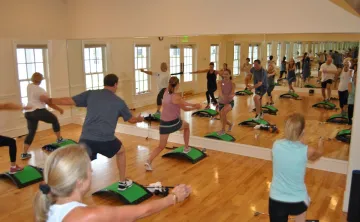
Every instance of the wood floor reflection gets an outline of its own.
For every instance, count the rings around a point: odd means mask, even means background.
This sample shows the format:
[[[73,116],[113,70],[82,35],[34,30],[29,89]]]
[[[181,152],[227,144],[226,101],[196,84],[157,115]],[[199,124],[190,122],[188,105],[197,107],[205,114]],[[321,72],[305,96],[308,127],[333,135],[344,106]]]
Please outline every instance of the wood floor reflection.
[[[182,222],[187,221],[191,222],[206,221],[212,222],[247,221],[269,221],[267,216],[253,217],[253,211],[267,212],[269,190],[272,174],[272,165],[270,161],[262,160],[226,153],[209,150],[207,158],[194,165],[180,160],[157,158],[153,164],[155,171],[147,174],[144,169],[143,164],[152,149],[157,146],[158,141],[154,140],[146,141],[144,138],[117,134],[124,144],[127,151],[127,176],[143,185],[159,181],[166,185],[173,185],[183,183],[191,185],[193,189],[193,193],[189,199],[183,203],[167,209],[160,213],[139,221],[163,221]],[[309,193],[313,201],[308,212],[308,219],[318,219],[322,222],[341,222],[346,221],[346,217],[341,210],[346,179],[345,175],[316,170],[307,168],[306,181]],[[8,180],[0,180],[0,222],[22,222],[33,221],[32,201],[38,189],[38,183],[22,189],[17,189]],[[91,190],[83,201],[88,205],[120,205],[116,199],[91,196],[91,193],[117,181],[118,177],[115,161],[100,156],[98,160],[92,162],[93,176]],[[21,164],[31,164],[42,167],[47,156],[39,147],[56,140],[50,129],[38,133],[31,149],[33,158],[28,161],[17,161]],[[63,137],[78,140],[81,130],[81,126],[73,124],[62,127]],[[0,148],[0,171],[8,170],[8,152],[7,148]],[[23,139],[17,139],[17,145],[21,148],[23,143]],[[155,199],[159,197],[151,197]]]

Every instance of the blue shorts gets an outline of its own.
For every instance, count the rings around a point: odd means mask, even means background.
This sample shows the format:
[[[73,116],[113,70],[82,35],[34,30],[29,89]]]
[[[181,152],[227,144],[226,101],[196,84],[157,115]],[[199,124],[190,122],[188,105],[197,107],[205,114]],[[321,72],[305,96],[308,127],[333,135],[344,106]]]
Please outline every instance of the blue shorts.
[[[224,108],[226,104],[219,103],[219,111],[220,111]],[[234,100],[233,100],[229,103],[232,109],[234,106]]]
[[[85,145],[86,148],[91,160],[93,160],[97,159],[97,155],[98,153],[103,155],[109,158],[111,158],[118,153],[122,145],[121,141],[119,139],[115,138],[114,140],[110,141],[97,141],[84,139],[80,139],[79,144]]]
[[[263,87],[258,87],[260,88],[255,89],[255,94],[261,96],[259,97],[263,97],[267,91],[267,89]]]

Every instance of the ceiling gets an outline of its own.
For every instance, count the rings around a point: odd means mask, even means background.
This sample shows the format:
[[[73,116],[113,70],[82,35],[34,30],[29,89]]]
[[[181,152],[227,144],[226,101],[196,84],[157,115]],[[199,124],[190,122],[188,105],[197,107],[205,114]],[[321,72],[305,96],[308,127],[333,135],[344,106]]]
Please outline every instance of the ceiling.
[[[360,17],[360,0],[328,0],[331,2],[337,5],[347,11],[356,16]]]

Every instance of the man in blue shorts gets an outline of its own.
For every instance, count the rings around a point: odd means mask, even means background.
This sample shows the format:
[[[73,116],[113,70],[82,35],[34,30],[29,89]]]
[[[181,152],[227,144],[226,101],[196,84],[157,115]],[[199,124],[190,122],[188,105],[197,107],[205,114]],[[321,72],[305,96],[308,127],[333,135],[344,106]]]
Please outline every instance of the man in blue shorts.
[[[125,148],[122,145],[121,141],[114,136],[119,116],[121,117],[126,121],[134,124],[143,121],[143,117],[139,116],[133,117],[125,102],[115,94],[118,86],[118,77],[114,74],[109,74],[104,77],[104,89],[98,90],[89,90],[73,97],[55,98],[50,98],[46,96],[42,96],[40,99],[48,104],[67,105],[74,105],[78,107],[87,107],[87,112],[82,131],[79,143],[84,144],[88,151],[91,160],[95,160],[98,153],[110,158],[116,155],[116,160],[120,178],[118,186],[118,190],[122,191],[125,190],[132,185],[132,181],[125,178],[126,164]]]
[[[256,108],[256,113],[255,120],[259,120],[259,119],[263,118],[262,105],[262,99],[263,95],[267,92],[268,84],[267,72],[261,65],[261,64],[260,60],[255,60],[254,63],[254,67],[250,69],[250,71],[253,75],[254,86],[248,86],[246,87],[250,90],[255,89],[255,93],[254,100]]]

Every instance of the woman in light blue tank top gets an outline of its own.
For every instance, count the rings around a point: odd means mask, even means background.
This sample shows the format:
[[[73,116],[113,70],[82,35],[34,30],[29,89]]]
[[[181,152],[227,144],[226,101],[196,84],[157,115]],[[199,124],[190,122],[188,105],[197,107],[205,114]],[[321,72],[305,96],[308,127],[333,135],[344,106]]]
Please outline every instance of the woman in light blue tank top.
[[[297,217],[297,221],[305,221],[306,213],[309,203],[309,199],[305,183],[304,181],[306,170],[307,161],[310,160],[314,161],[320,158],[323,152],[323,139],[319,138],[318,149],[312,148],[302,142],[305,126],[305,118],[300,114],[295,113],[289,116],[286,120],[284,134],[286,138],[275,141],[272,149],[273,171],[273,175],[270,192],[269,206],[270,222],[287,221],[290,215],[294,215]]]

